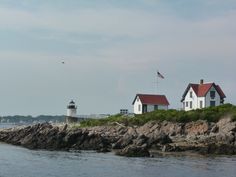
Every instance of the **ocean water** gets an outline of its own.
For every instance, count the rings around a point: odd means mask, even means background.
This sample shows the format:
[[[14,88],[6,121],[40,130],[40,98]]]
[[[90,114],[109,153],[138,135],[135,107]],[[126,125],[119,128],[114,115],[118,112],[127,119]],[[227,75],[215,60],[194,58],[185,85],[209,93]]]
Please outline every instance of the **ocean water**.
[[[236,156],[223,156],[213,157],[191,156],[166,156],[151,158],[131,158],[116,156],[112,153],[100,153],[84,151],[80,152],[43,151],[41,150],[31,150],[16,146],[0,143],[0,177],[127,177],[202,177],[236,177]]]
[[[9,128],[11,128],[17,126],[17,124],[9,123],[0,123],[0,129]]]

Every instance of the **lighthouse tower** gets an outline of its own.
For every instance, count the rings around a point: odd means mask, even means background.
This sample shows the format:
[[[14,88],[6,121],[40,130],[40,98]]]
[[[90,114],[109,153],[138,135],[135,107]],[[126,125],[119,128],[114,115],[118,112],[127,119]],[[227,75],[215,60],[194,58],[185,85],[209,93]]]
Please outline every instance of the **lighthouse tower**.
[[[75,104],[75,103],[72,99],[67,107],[67,117],[76,117],[77,107]]]

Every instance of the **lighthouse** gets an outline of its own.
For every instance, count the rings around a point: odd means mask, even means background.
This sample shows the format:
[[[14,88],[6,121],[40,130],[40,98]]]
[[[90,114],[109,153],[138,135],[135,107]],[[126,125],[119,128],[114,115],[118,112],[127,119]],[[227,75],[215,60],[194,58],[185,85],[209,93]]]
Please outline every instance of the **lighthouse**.
[[[77,111],[77,106],[76,106],[74,101],[72,99],[67,107],[67,117],[76,117]]]

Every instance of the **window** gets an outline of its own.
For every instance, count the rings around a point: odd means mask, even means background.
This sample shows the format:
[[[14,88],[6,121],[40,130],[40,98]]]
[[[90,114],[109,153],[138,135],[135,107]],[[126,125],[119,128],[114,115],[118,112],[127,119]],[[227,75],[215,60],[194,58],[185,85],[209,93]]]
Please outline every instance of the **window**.
[[[215,106],[215,101],[210,101],[210,106]]]
[[[158,110],[158,105],[154,105],[154,110]]]
[[[139,102],[139,97],[137,97],[137,102]]]
[[[192,101],[190,101],[190,108],[192,108]]]
[[[141,111],[141,105],[138,105],[138,111]]]
[[[215,91],[210,91],[210,96],[211,98],[215,98]]]
[[[120,109],[120,114],[128,114],[128,109]]]
[[[190,91],[190,98],[194,97],[192,95],[192,91]]]
[[[203,106],[203,101],[200,101],[200,108],[204,107]]]
[[[188,107],[188,102],[186,100],[186,107]]]

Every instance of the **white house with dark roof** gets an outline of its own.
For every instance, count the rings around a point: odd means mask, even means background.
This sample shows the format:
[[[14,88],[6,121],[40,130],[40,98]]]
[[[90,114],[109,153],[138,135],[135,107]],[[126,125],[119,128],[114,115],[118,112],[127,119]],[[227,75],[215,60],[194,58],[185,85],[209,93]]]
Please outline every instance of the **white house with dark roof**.
[[[205,108],[211,106],[216,106],[220,105],[224,103],[224,98],[226,98],[226,97],[220,86],[215,84],[216,83],[204,83],[202,79],[200,82],[200,84],[194,84],[190,83],[187,88],[186,88],[181,100],[181,101],[183,104],[183,109],[186,111],[197,109]]]
[[[133,104],[134,112],[136,114],[142,114],[144,113],[153,111],[158,109],[161,110],[167,110],[169,105],[169,103],[165,95],[159,95],[141,94],[136,94],[135,98],[132,104]]]

